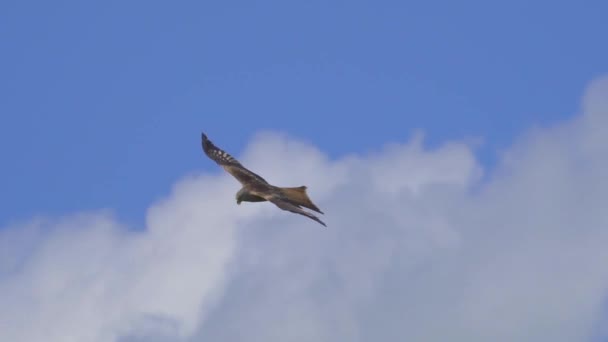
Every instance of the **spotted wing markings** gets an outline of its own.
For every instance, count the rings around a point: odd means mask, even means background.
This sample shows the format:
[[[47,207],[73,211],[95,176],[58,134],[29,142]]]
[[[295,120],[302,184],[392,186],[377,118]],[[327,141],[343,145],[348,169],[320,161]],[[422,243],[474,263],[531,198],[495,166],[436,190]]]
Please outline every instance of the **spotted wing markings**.
[[[257,174],[246,168],[235,158],[228,153],[216,146],[203,134],[202,137],[202,143],[204,151],[208,156],[246,186],[248,181],[256,181],[265,184],[269,184],[266,180]]]
[[[240,165],[240,164],[236,159],[226,152],[220,149],[216,148],[217,149],[210,150],[210,154],[211,154],[213,159],[215,159],[219,162],[222,163]]]

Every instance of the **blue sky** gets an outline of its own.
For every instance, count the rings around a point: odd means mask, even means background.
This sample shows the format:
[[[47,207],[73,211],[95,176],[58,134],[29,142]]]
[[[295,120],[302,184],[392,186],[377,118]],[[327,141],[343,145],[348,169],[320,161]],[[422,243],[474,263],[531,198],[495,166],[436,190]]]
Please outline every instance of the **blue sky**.
[[[499,150],[509,145],[516,136],[535,124],[546,125],[575,115],[583,89],[589,81],[607,71],[608,47],[605,43],[607,2],[600,1],[518,1],[500,2],[477,1],[410,2],[400,1],[178,1],[107,1],[94,3],[81,1],[4,1],[0,2],[0,113],[0,154],[2,161],[0,184],[0,225],[40,214],[56,214],[109,207],[127,221],[140,223],[148,204],[166,194],[176,179],[199,170],[218,170],[201,153],[199,142],[202,129],[223,148],[237,155],[259,130],[277,130],[311,142],[332,156],[376,150],[388,142],[407,140],[414,129],[424,129],[431,144],[468,137],[485,139],[478,157],[490,167]]]

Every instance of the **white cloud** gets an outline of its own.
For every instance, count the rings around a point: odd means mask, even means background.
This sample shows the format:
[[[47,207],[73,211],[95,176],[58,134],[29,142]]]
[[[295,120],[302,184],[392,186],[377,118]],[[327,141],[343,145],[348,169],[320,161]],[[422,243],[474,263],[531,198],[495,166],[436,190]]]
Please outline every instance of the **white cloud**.
[[[500,166],[481,184],[481,170],[469,145],[453,142],[434,150],[425,149],[419,135],[403,145],[392,145],[368,155],[352,155],[334,162],[309,144],[278,134],[266,133],[258,135],[240,159],[271,182],[287,186],[308,185],[311,197],[326,213],[327,229],[301,216],[283,212],[268,204],[234,204],[238,183],[218,169],[215,174],[189,177],[178,183],[170,197],[150,208],[145,231],[130,231],[106,213],[85,214],[54,221],[41,220],[0,231],[0,339],[10,341],[238,341],[452,341],[588,341],[604,321],[605,298],[608,293],[608,183],[604,179],[608,169],[608,78],[593,83],[584,96],[582,113],[569,122],[529,132],[515,143]],[[221,147],[221,136],[212,138]]]
[[[191,333],[206,312],[202,309],[209,307],[221,292],[229,260],[234,248],[234,219],[213,198],[224,201],[232,199],[221,192],[222,186],[212,185],[199,178],[186,180],[177,185],[175,192],[170,198],[150,209],[146,232],[129,231],[106,213],[85,214],[54,221],[41,220],[29,226],[3,230],[0,239],[2,247],[9,247],[6,260],[2,265],[0,283],[0,341],[114,341],[122,334],[157,328],[181,335]],[[21,248],[25,248],[28,253],[21,253]]]

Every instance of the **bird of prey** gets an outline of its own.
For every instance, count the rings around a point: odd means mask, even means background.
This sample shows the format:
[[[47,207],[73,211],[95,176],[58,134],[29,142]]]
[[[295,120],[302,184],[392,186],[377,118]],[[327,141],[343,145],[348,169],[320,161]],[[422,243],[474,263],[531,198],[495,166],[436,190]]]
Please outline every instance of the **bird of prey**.
[[[270,184],[263,178],[245,167],[237,160],[229,154],[224,151],[212,143],[203,131],[202,136],[202,148],[204,152],[209,158],[215,162],[242,184],[242,188],[236,193],[236,201],[239,206],[241,202],[262,202],[267,201],[275,204],[278,208],[305,216],[325,226],[327,225],[313,214],[303,210],[302,206],[319,213],[324,214],[309,198],[306,191],[307,186],[291,187],[280,187]]]

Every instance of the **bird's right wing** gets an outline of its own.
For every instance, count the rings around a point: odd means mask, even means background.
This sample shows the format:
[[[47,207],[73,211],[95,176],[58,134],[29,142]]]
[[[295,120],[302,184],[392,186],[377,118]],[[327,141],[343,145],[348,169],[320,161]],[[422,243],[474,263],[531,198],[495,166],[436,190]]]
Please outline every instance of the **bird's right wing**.
[[[202,141],[202,147],[205,154],[212,160],[222,167],[242,184],[247,185],[253,182],[268,184],[268,182],[263,178],[245,167],[236,159],[226,152],[219,148],[210,141],[203,132],[201,137]]]
[[[279,196],[275,195],[271,195],[266,197],[266,199],[276,205],[278,208],[305,216],[325,226],[327,225],[317,217],[310,213],[303,210],[297,206],[283,199]]]

